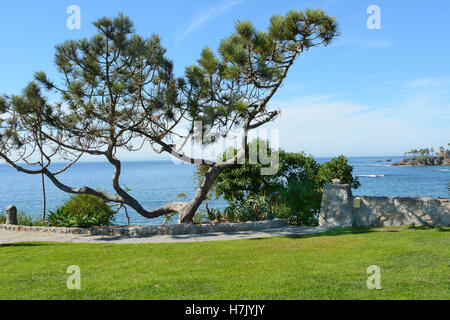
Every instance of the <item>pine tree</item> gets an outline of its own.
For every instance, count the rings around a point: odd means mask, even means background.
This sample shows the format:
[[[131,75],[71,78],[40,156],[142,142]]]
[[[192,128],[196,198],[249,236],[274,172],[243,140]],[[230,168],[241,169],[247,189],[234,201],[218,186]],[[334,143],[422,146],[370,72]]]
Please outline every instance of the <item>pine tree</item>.
[[[210,47],[203,50],[197,63],[187,68],[184,76],[177,78],[173,75],[173,63],[166,55],[166,51],[157,35],[145,38],[136,34],[132,21],[122,14],[115,18],[102,18],[93,23],[98,33],[91,38],[65,42],[56,47],[55,64],[63,80],[55,83],[42,71],[35,73],[35,79],[25,89],[21,95],[0,97],[0,157],[19,171],[29,174],[43,174],[58,188],[71,194],[91,194],[110,202],[129,206],[144,217],[151,218],[178,212],[182,223],[190,222],[215,180],[223,169],[234,164],[245,155],[248,132],[274,120],[280,111],[268,109],[268,103],[283,83],[291,67],[299,56],[311,48],[328,45],[338,34],[336,20],[321,10],[308,9],[303,11],[291,10],[284,16],[272,16],[267,32],[257,31],[250,21],[237,22],[234,33],[220,43],[217,54]],[[168,153],[181,160],[191,163],[202,163],[209,167],[204,180],[191,201],[169,203],[157,209],[146,209],[120,183],[122,167],[116,151],[123,149],[133,152],[149,144],[157,153]],[[244,133],[239,152],[229,160],[220,163],[191,157],[182,152],[186,143],[195,139],[195,127],[201,121],[203,132],[209,132],[213,136],[226,136],[233,129],[240,128]],[[110,194],[91,187],[78,188],[66,185],[59,179],[59,175],[70,168],[85,154],[104,158],[115,168],[112,185],[116,194]],[[60,171],[52,171],[50,165],[55,158],[67,160],[68,165]],[[60,98],[58,102],[53,102],[46,96],[47,92]],[[188,123],[188,133],[183,135],[179,130]],[[44,161],[30,161],[36,155]],[[32,167],[20,165],[21,161],[27,162]],[[213,139],[204,143],[215,143]]]

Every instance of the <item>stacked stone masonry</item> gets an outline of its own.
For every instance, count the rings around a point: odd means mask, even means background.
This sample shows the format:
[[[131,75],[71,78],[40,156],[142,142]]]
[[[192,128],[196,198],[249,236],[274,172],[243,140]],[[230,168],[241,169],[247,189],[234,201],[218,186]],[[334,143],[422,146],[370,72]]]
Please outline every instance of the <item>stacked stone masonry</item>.
[[[416,198],[404,197],[385,197],[365,196],[353,197],[350,185],[336,183],[338,184],[325,185],[324,190],[319,218],[319,225],[322,227],[348,227],[352,226],[365,227],[375,227],[407,225],[424,226],[450,226],[450,204],[449,199],[444,199],[421,197]]]
[[[124,227],[84,228],[42,227],[21,226],[13,225],[0,225],[0,230],[20,231],[29,232],[64,233],[78,234],[83,235],[129,236],[136,237],[142,236],[163,235],[201,234],[203,233],[226,232],[251,231],[257,231],[287,226],[287,221],[279,219],[255,222],[233,223],[201,224],[171,225],[163,225]]]

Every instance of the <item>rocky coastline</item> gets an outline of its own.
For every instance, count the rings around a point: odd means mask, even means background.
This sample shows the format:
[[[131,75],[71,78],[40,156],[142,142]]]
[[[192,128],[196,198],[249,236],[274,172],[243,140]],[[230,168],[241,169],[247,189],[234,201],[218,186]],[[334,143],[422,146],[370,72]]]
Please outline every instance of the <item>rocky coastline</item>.
[[[392,166],[450,166],[450,158],[438,157],[423,157],[419,158],[406,158],[401,161],[392,164]]]

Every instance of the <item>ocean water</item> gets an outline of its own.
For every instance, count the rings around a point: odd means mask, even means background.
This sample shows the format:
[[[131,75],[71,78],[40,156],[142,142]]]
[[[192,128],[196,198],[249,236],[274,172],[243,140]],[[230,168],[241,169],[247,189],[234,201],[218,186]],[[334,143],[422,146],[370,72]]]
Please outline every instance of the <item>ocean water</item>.
[[[361,187],[352,191],[356,195],[391,196],[410,196],[449,197],[447,186],[450,181],[450,167],[446,166],[434,167],[395,167],[386,162],[386,158],[374,157],[349,158],[349,162],[354,168],[354,174],[360,177]],[[131,188],[130,193],[141,202],[144,207],[149,209],[156,208],[170,201],[177,200],[177,195],[184,192],[189,198],[193,196],[195,189],[195,183],[193,177],[195,166],[188,164],[176,164],[171,161],[124,161],[121,179],[121,185]],[[11,204],[37,217],[41,215],[42,209],[41,182],[39,175],[35,176],[19,173],[14,169],[4,164],[0,164],[0,211]],[[84,162],[76,165],[60,176],[61,181],[66,184],[75,187],[87,186],[113,192],[111,185],[111,178],[113,174],[113,167],[107,163],[99,162]],[[53,210],[63,201],[70,196],[59,190],[47,180],[46,186],[47,192],[47,210]],[[143,217],[132,210],[128,210],[132,224],[162,224],[164,217],[150,220]],[[128,223],[125,214],[122,210],[116,217],[115,224],[122,225]],[[211,201],[210,207],[223,208],[227,203],[221,199]],[[401,160],[402,157],[391,157],[393,162]],[[327,158],[317,158],[321,163],[330,159]],[[62,167],[62,164],[55,164],[53,168]],[[384,162],[376,162],[380,158]]]
[[[424,167],[418,166],[391,166],[392,163],[402,160],[404,157],[391,157],[392,162],[375,162],[379,159],[383,160],[388,158],[371,157],[369,158],[349,158],[349,162],[354,168],[354,175],[358,176],[362,186],[352,192],[356,195],[387,196],[396,196],[417,197],[421,196],[428,197],[434,197],[449,198],[448,184],[450,183],[450,166],[428,166]]]

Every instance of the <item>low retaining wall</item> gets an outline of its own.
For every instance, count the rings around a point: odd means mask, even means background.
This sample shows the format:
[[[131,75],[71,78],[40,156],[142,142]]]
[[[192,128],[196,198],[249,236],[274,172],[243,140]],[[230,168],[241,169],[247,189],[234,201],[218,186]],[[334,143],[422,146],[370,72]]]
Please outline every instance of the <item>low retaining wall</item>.
[[[450,204],[449,199],[442,199],[422,197],[413,198],[407,197],[397,197],[353,196],[349,185],[339,183],[324,186],[324,190],[319,218],[319,225],[322,227],[347,227],[351,226],[370,227],[395,226],[405,225],[426,226],[450,226]]]
[[[257,231],[285,226],[288,224],[285,220],[277,219],[265,221],[238,223],[197,224],[153,226],[116,227],[92,228],[72,228],[50,227],[38,227],[7,225],[0,225],[0,230],[31,232],[64,233],[87,235],[99,235],[122,236],[141,236],[164,235],[200,234],[204,233],[225,232],[248,231]]]

